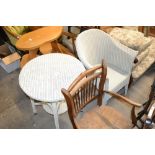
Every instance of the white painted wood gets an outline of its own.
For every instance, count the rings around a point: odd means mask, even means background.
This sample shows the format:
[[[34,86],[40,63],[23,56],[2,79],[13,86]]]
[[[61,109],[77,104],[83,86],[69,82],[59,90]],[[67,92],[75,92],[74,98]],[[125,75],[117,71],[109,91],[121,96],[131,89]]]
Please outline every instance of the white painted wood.
[[[37,114],[37,111],[35,103],[33,99],[30,99],[32,107],[33,113],[36,114]]]
[[[55,102],[51,103],[53,104],[49,103],[46,105],[51,109],[54,116],[54,120],[56,128],[57,129],[59,129],[59,125],[58,114],[58,110],[59,106],[58,106],[57,102]]]

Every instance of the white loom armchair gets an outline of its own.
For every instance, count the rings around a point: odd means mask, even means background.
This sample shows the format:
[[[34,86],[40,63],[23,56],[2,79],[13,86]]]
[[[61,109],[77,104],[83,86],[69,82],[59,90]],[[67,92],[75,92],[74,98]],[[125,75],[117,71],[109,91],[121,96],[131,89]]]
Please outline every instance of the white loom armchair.
[[[87,69],[91,68],[101,63],[103,59],[107,66],[107,78],[105,86],[105,90],[116,92],[117,92],[124,87],[125,87],[125,94],[127,93],[128,87],[129,82],[133,65],[134,60],[138,53],[138,51],[135,51],[123,45],[117,41],[112,38],[106,33],[101,30],[95,29],[91,29],[83,32],[79,34],[75,42],[77,54],[79,58]],[[105,96],[104,97],[104,101],[106,104],[110,97],[111,96],[107,95]]]

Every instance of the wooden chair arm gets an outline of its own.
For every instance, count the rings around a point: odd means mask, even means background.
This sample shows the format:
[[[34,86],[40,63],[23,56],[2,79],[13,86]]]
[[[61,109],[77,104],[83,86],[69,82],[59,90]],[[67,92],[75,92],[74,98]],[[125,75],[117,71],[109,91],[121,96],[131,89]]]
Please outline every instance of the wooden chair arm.
[[[3,26],[2,25],[3,30],[7,32],[11,35],[17,39],[21,38],[20,37],[20,35],[18,35],[10,31],[7,27]]]
[[[118,94],[119,93],[115,93],[110,91],[105,91],[103,92],[107,93],[121,101],[123,101],[137,107],[141,107],[142,105],[131,100],[126,97],[123,96]]]

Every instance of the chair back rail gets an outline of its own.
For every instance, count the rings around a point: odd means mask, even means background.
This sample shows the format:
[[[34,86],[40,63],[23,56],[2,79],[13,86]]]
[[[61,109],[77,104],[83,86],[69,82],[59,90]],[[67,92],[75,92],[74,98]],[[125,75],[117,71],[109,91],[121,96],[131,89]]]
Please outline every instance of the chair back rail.
[[[97,99],[97,103],[100,107],[102,104],[103,90],[104,84],[106,79],[107,69],[103,62],[102,61],[102,65],[98,66],[95,67],[80,74],[73,82],[67,90],[63,88],[62,91],[67,103],[69,116],[72,122],[74,128],[75,127],[76,127],[74,118],[75,118],[82,109],[89,103],[95,99]]]

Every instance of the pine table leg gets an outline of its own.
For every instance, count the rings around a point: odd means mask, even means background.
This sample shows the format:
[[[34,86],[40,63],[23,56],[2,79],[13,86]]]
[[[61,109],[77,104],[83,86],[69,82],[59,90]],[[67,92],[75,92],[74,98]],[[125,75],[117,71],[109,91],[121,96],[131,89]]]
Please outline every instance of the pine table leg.
[[[37,53],[38,49],[34,49],[36,50],[31,50],[30,49],[29,54],[25,54],[22,58],[20,64],[20,66],[22,69],[24,65],[29,61],[37,56]]]
[[[36,57],[37,55],[38,49],[33,49],[35,50],[29,50],[29,60],[30,60]]]

